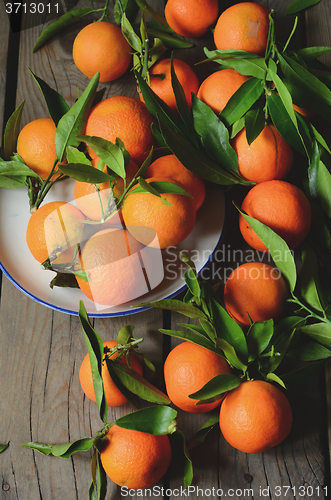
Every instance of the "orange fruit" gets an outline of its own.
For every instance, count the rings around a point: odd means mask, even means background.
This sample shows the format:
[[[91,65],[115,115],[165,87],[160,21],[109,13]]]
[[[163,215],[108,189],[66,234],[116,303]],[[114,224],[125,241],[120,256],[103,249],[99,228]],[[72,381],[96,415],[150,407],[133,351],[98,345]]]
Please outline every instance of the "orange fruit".
[[[39,207],[31,216],[27,225],[26,240],[29,249],[34,258],[42,264],[50,255],[52,261],[58,253],[62,253],[72,257],[67,262],[71,261],[75,247],[81,240],[85,217],[78,208],[71,204],[65,202],[57,201],[48,203]]]
[[[148,433],[132,430],[125,429],[114,424],[107,433],[105,441],[102,445],[100,456],[103,467],[106,473],[113,482],[120,486],[125,486],[130,489],[143,489],[151,487],[161,479],[167,471],[170,464],[172,455],[170,442],[167,435],[153,435]]]
[[[290,404],[286,396],[280,389],[268,382],[257,380],[251,380],[241,383],[239,387],[229,391],[222,403],[221,407],[219,420],[221,432],[228,443],[235,448],[245,453],[260,453],[280,444],[288,435],[290,432],[293,420],[292,412]]]
[[[260,183],[254,186],[248,193],[244,199],[241,208],[244,212],[268,226],[275,232],[282,237],[291,249],[296,248],[305,238],[310,230],[311,220],[311,209],[310,204],[306,196],[299,188],[292,184],[281,180],[273,180]],[[252,247],[260,251],[267,251],[266,247],[240,213],[239,218],[239,225],[241,233],[247,243]]]
[[[123,193],[124,189],[124,181],[120,176],[110,183],[108,182],[100,183],[98,188],[93,184],[79,181],[75,181],[74,190],[74,196],[76,204],[85,216],[94,221],[101,221],[102,217],[102,209],[105,213],[110,197],[110,203],[118,201]],[[138,167],[131,159],[126,169],[126,185],[129,184],[138,170]],[[120,211],[109,220],[109,224],[121,224],[121,214]],[[96,168],[98,163],[98,159],[92,160],[92,165]],[[107,172],[107,167],[105,166],[104,171]]]
[[[121,229],[109,228],[97,232],[89,238],[82,249],[80,259],[81,269],[85,271],[88,275],[90,281],[86,281],[79,277],[77,279],[78,284],[83,293],[91,300],[98,304],[111,306],[125,303],[139,296],[148,291],[146,281],[141,267],[139,254],[143,247],[138,241],[136,241],[128,231]]]
[[[267,264],[260,262],[250,262],[241,265],[232,271],[225,284],[224,291],[224,303],[227,311],[233,319],[242,325],[250,325],[249,316],[253,322],[255,321],[263,321],[271,319],[276,320],[282,313],[285,306],[285,302],[289,295],[288,288],[284,279],[280,274],[279,270]]]
[[[166,20],[170,27],[178,34],[185,37],[194,38],[198,38],[207,32],[209,28],[214,24],[218,17],[219,9],[218,0],[168,0],[165,6],[165,10],[164,12]]]
[[[93,22],[82,29],[75,38],[72,51],[73,59],[76,66],[84,75],[91,79],[98,71],[100,74],[100,82],[109,82],[117,79],[125,73],[129,66],[131,61],[131,48],[122,33],[121,29],[117,26],[107,22]]]
[[[55,141],[54,141],[56,129],[54,121],[50,118],[40,118],[30,122],[23,127],[19,134],[17,142],[17,154],[23,159],[24,163],[40,176],[44,180],[46,180],[52,169],[55,161],[57,158],[55,148]]]
[[[123,203],[122,214],[125,224],[128,230],[137,240],[146,245],[162,249],[171,246],[177,245],[185,239],[190,233],[194,226],[196,218],[196,205],[193,197],[185,195],[173,193],[164,193],[159,196],[149,193],[136,193],[132,189],[125,198]],[[153,177],[145,180],[149,183],[154,182],[170,182],[184,188],[184,186],[170,178],[162,177]],[[162,200],[165,200],[172,205],[163,204]]]
[[[225,359],[217,354],[205,348],[191,342],[185,341],[172,349],[168,355],[164,364],[164,375],[167,393],[169,398],[175,406],[189,413],[205,413],[219,406],[223,398],[215,402],[197,405],[197,400],[188,397],[199,390],[211,379],[217,375],[225,373],[226,374],[231,374],[231,368]]]
[[[214,41],[217,49],[221,50],[236,49],[254,53],[260,56],[264,56],[268,38],[269,26],[269,18],[270,10],[264,6],[253,2],[242,2],[231,6],[220,15],[217,21],[214,32]]]
[[[201,84],[198,91],[197,96],[200,100],[207,104],[216,114],[220,113],[234,93],[238,90],[243,83],[248,80],[248,77],[242,75],[233,69],[223,69],[215,72],[208,76]]]
[[[204,180],[188,169],[179,161],[175,155],[172,154],[160,157],[153,162],[149,167],[146,174],[146,178],[155,177],[167,177],[179,182],[183,185],[186,191],[193,196],[196,204],[196,210],[198,210],[204,202],[206,194],[206,190]]]
[[[249,145],[246,138],[246,130],[242,129],[231,141],[231,144],[237,154],[239,171],[244,179],[257,183],[277,179],[285,179],[289,173],[293,164],[293,149],[283,138],[276,129],[274,125],[265,125],[265,127],[256,139]]]
[[[149,71],[150,77],[150,87],[169,107],[175,111],[177,110],[176,102],[171,80],[171,59],[169,58],[160,61],[153,65]],[[199,87],[199,81],[197,76],[193,69],[184,61],[177,59],[173,59],[174,70],[185,94],[186,99],[190,108],[192,107],[192,93],[196,94]],[[139,97],[143,101],[142,93],[139,93]]]
[[[112,379],[107,368],[105,360],[104,359],[102,367],[102,376],[108,407],[120,406],[128,402],[127,398],[119,391]],[[83,360],[79,372],[79,378],[82,389],[85,395],[91,400],[95,402],[96,400],[93,382],[91,366],[89,355],[88,353]],[[143,368],[139,356],[133,353],[130,353],[130,367],[141,375],[143,375]],[[110,349],[117,345],[116,339],[104,342],[104,348],[108,348]],[[119,360],[120,364],[127,365],[126,356],[122,355]],[[118,352],[115,352],[109,359],[116,359],[118,356]]]
[[[125,96],[113,96],[101,101],[93,108],[89,114],[85,131],[85,135],[100,137],[114,143],[118,137],[123,141],[125,147],[130,154],[132,160],[139,166],[147,156],[152,146],[156,145],[152,132],[151,127],[153,119],[146,107],[139,99]],[[92,159],[98,157],[89,147],[89,152]]]

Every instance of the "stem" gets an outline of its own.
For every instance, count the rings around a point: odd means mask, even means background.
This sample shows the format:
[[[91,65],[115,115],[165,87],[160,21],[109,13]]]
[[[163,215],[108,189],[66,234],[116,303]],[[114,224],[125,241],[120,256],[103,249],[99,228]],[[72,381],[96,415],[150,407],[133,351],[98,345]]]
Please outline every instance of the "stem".
[[[329,320],[324,314],[323,316],[314,312],[307,306],[298,299],[297,297],[293,296],[291,297],[293,298],[288,299],[288,302],[294,303],[298,305],[308,312],[310,316],[315,318],[331,326],[331,320]]]
[[[117,345],[110,349],[109,352],[106,353],[106,357],[110,358],[115,352],[119,352],[123,350],[127,350],[132,348],[143,341],[145,339],[141,338],[139,338],[133,340],[127,344]]]
[[[106,2],[104,8],[100,9],[98,9],[94,12],[102,11],[103,13],[99,20],[97,21],[103,21],[104,17],[105,19],[107,9],[108,7],[109,0],[106,0]]]

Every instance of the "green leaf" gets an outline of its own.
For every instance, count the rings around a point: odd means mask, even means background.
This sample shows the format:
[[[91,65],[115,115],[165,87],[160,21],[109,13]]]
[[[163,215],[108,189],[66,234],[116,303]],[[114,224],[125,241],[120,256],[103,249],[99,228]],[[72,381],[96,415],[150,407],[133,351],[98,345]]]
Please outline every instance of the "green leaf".
[[[229,131],[222,121],[216,115],[210,107],[193,95],[192,102],[192,110],[195,129],[199,135],[202,144],[210,157],[220,165],[224,166],[227,170],[239,173],[238,166],[238,157],[229,142]]]
[[[150,16],[158,23],[162,26],[166,28],[169,28],[168,24],[163,16],[161,15],[157,12],[150,6],[146,0],[136,0],[136,2],[141,9],[143,10]]]
[[[99,137],[98,137],[81,135],[77,137],[78,140],[86,143],[107,166],[114,172],[119,176],[124,179],[126,175],[125,166],[124,156],[122,151],[119,146]]]
[[[191,342],[198,345],[206,348],[215,353],[219,355],[223,355],[221,348],[217,348],[210,340],[205,337],[196,334],[189,331],[176,330],[164,329],[163,328],[158,330],[164,334],[187,341]]]
[[[161,120],[163,123],[177,134],[184,135],[187,133],[187,129],[180,116],[176,113],[161,99],[157,96],[137,71],[135,73],[136,78],[145,103],[148,110],[155,120]],[[191,136],[187,138],[191,141],[192,137]]]
[[[138,6],[135,0],[116,0],[114,7],[114,19],[115,23],[119,26],[121,24],[121,20],[124,14],[129,20],[134,20],[138,11]]]
[[[69,163],[59,166],[63,174],[69,177],[79,181],[93,184],[97,184],[105,182],[111,182],[114,178],[113,176],[99,170],[91,165],[79,163]]]
[[[242,181],[241,178],[234,175],[224,169],[205,154],[199,150],[193,147],[191,143],[181,135],[172,130],[163,123],[160,123],[160,130],[165,142],[172,152],[184,166],[195,173],[200,177],[211,182],[222,185],[245,184],[250,184],[245,181]]]
[[[217,408],[208,413],[210,416],[203,426],[192,436],[187,444],[187,449],[191,449],[202,444],[207,436],[213,428],[219,424],[219,408]]]
[[[107,475],[103,467],[99,453],[97,453],[96,456],[96,472],[97,482],[98,500],[105,500],[107,491]]]
[[[297,281],[297,275],[295,262],[292,254],[286,242],[270,228],[261,222],[243,212],[237,207],[240,213],[267,247],[274,262],[287,281],[289,286],[290,292],[293,292]]]
[[[150,193],[155,195],[159,197],[161,193],[162,194],[167,194],[172,193],[179,194],[187,196],[192,197],[184,188],[170,181],[158,181],[146,182],[143,178],[139,178],[139,183],[133,188],[131,192],[138,193]]]
[[[199,390],[191,394],[189,394],[189,398],[196,399],[200,401],[196,404],[203,404],[211,402],[217,401],[223,397],[225,393],[237,387],[241,384],[241,378],[235,375],[229,374],[220,374],[214,377],[210,380]]]
[[[330,116],[329,111],[331,103],[331,90],[320,80],[300,64],[284,54],[282,55],[278,52],[278,56],[281,72],[282,70],[282,80],[291,94],[293,102],[298,105],[317,112],[330,122]]]
[[[127,344],[132,340],[132,336],[134,328],[135,328],[134,325],[126,325],[120,329],[117,335],[116,342],[117,340],[117,345],[123,345]]]
[[[296,14],[313,6],[319,3],[321,1],[319,0],[293,0],[291,4],[290,4],[285,12],[286,15],[289,15]]]
[[[272,373],[268,373],[266,376],[267,379],[277,383],[285,389],[286,389],[286,386],[282,379],[277,375],[275,373],[271,372]]]
[[[69,164],[72,163],[86,164],[87,165],[92,166],[91,162],[84,153],[77,148],[75,147],[70,146],[67,148],[66,157]]]
[[[164,435],[175,432],[176,428],[175,420],[177,416],[177,411],[168,406],[157,405],[141,409],[118,418],[115,422],[117,426],[124,428],[144,432],[155,435]]]
[[[246,371],[247,367],[247,365],[242,362],[239,358],[234,347],[227,341],[222,338],[216,338],[216,343],[215,341],[216,347],[217,349],[223,351],[228,362],[235,368],[242,371]]]
[[[188,449],[187,449],[185,436],[182,431],[178,430],[169,436],[171,445],[172,452],[172,456],[176,458],[179,462],[183,469],[183,476],[184,488],[188,488],[192,484],[193,478],[193,466]]]
[[[294,112],[292,98],[290,93],[276,72],[271,69],[272,65],[269,64],[268,71],[274,83],[278,93],[287,112],[290,118],[297,130],[298,134],[299,134],[296,117]]]
[[[330,349],[331,349],[331,325],[321,322],[317,322],[319,323],[315,323],[298,327],[298,331],[312,338],[321,344]]]
[[[331,218],[331,175],[329,171],[323,162],[319,161],[317,165],[317,173],[316,171],[317,178],[316,185],[316,193],[318,202],[321,207],[328,217]]]
[[[316,342],[310,341],[304,338],[300,338],[300,342],[298,342],[293,349],[288,350],[287,355],[288,357],[303,361],[315,361],[325,359],[331,357],[331,350],[320,344]]]
[[[20,162],[16,161],[12,161],[4,162],[0,161],[0,187],[14,189],[23,187],[27,186],[26,181],[27,176],[39,178],[39,175],[37,174],[24,164]]]
[[[219,303],[214,297],[211,298],[212,316],[214,325],[218,336],[218,340],[222,339],[234,348],[236,354],[241,361],[241,367],[247,363],[248,355],[246,338],[243,331],[236,321],[235,321]]]
[[[21,119],[25,101],[24,99],[11,115],[8,120],[5,127],[4,136],[3,147],[4,155],[4,159],[10,160],[11,156],[16,152],[17,143],[17,139],[20,131]]]
[[[248,361],[251,362],[257,358],[267,347],[274,333],[273,320],[269,320],[267,321],[262,321],[254,322],[250,327],[247,334],[247,343],[249,356]]]
[[[0,453],[4,452],[8,447],[9,445],[9,441],[6,441],[8,442],[4,444],[0,444]]]
[[[147,302],[139,304],[139,306],[144,307],[152,307],[158,309],[172,310],[190,318],[195,319],[202,318],[206,318],[205,314],[196,307],[190,304],[183,303],[181,300],[173,299],[163,299],[163,300],[152,302]]]
[[[171,445],[173,454],[179,461],[183,468],[183,476],[184,488],[188,488],[192,484],[193,478],[193,465],[187,448],[186,443],[185,437],[182,431],[176,430],[170,437]]]
[[[125,388],[145,401],[147,401],[158,404],[170,404],[169,398],[161,391],[148,382],[146,379],[133,370],[124,365],[117,362],[112,362],[112,367],[118,377]],[[108,359],[107,364],[108,366]]]
[[[87,451],[91,449],[94,443],[94,438],[81,438],[71,443],[68,443],[59,445],[55,444],[47,444],[32,442],[27,443],[23,443],[22,446],[30,448],[35,450],[45,455],[51,455],[67,459],[71,457],[75,453],[83,451]]]
[[[302,140],[300,136],[296,127],[290,117],[280,97],[274,92],[266,93],[266,100],[269,112],[273,123],[280,134],[291,146],[302,154],[306,156],[306,151],[302,143]]]
[[[193,269],[190,268],[190,269],[185,272],[184,276],[185,282],[188,288],[191,292],[195,300],[195,301],[199,301],[201,296],[201,291],[199,282],[196,274]]]
[[[165,49],[169,48],[172,49],[179,49],[190,48],[194,46],[192,43],[176,34],[174,35],[165,31],[163,27],[157,23],[147,22],[147,29],[148,35],[156,40],[157,39],[161,40],[164,45]]]
[[[65,28],[77,20],[83,17],[96,11],[96,9],[92,8],[84,8],[80,9],[73,9],[69,11],[64,14],[56,21],[51,24],[42,32],[33,48],[33,54],[43,45],[60,32]]]
[[[264,90],[261,80],[256,78],[250,78],[245,82],[241,86],[231,97],[221,112],[220,116],[225,122],[228,126],[233,124],[241,118],[258,100],[261,96]]]
[[[125,13],[124,12],[121,18],[121,29],[122,33],[129,44],[134,50],[140,54],[143,54],[143,45],[140,39],[136,33],[135,32]]]
[[[327,302],[325,298],[320,284],[318,262],[316,254],[310,245],[306,242],[304,242],[302,252],[302,265],[300,275],[300,292],[305,301],[316,310],[322,312],[327,308]]]
[[[258,100],[247,112],[245,115],[245,121],[246,139],[249,146],[256,139],[265,127],[265,117],[262,102]]]
[[[58,123],[55,135],[55,146],[57,157],[60,164],[63,160],[67,146],[79,146],[79,141],[75,138],[81,135],[85,128],[87,116],[91,107],[96,91],[99,82],[100,74],[96,73],[82,94],[66,114],[62,116]]]
[[[61,118],[69,111],[70,107],[62,96],[57,91],[53,89],[44,81],[39,77],[34,74],[29,67],[30,74],[31,73],[38,85],[44,97],[50,116],[53,120],[56,126]]]
[[[79,301],[79,317],[84,334],[88,350],[91,365],[94,389],[98,408],[101,420],[105,423],[107,422],[107,415],[108,407],[102,377],[102,368],[104,352],[103,341],[97,333],[92,327],[89,320],[83,301]]]

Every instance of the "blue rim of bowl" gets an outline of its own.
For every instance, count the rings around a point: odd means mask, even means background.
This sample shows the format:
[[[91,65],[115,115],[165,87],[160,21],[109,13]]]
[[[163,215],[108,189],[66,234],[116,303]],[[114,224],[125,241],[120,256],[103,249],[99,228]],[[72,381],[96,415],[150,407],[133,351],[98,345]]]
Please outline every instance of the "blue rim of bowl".
[[[24,294],[38,303],[43,305],[53,310],[71,315],[78,316],[78,311],[69,310],[58,306],[52,305],[29,292],[18,283],[8,272],[0,260],[0,268],[6,277]],[[135,314],[152,308],[150,307],[136,307],[132,306],[132,310],[128,310],[120,312],[109,313],[88,313],[90,318],[101,318],[120,317]],[[199,276],[210,263],[223,237],[227,216],[227,202],[226,193],[223,191],[224,199],[224,216],[223,225],[216,245],[213,251],[209,256],[207,261],[199,271],[198,274]],[[170,299],[178,295],[188,287],[184,284],[183,286],[163,299]]]

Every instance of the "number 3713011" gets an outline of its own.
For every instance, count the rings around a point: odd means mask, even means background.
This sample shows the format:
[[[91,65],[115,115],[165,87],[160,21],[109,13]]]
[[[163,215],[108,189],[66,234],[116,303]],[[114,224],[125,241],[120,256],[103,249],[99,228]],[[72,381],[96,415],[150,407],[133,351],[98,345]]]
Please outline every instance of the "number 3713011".
[[[46,4],[42,3],[29,3],[14,2],[10,3],[6,3],[6,14],[17,14],[21,8],[22,13],[28,13],[32,14],[37,13],[41,14],[46,13],[55,13],[55,14],[59,13],[59,3],[52,4],[50,3]]]

